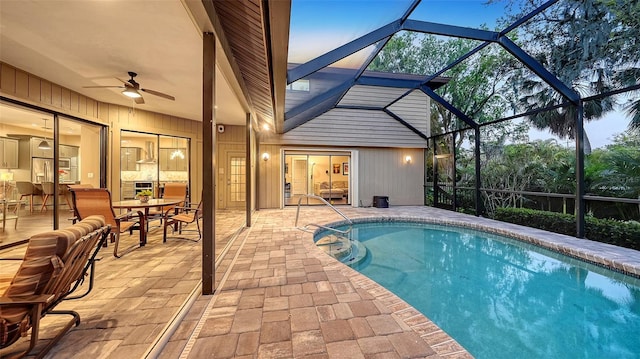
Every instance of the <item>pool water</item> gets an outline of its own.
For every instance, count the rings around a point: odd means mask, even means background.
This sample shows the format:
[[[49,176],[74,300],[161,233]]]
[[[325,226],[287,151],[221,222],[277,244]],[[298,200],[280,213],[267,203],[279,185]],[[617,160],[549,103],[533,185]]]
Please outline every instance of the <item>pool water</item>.
[[[403,222],[357,223],[352,230],[353,238],[362,242],[368,250],[367,258],[353,267],[400,297],[421,312],[456,340],[477,358],[640,358],[640,280],[518,241],[486,233],[455,227]]]

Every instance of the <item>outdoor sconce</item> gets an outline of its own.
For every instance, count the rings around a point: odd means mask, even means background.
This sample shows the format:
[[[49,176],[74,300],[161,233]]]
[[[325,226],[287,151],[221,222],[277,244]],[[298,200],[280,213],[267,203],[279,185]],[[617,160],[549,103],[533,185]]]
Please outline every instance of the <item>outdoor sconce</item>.
[[[269,153],[265,152],[262,155],[262,159],[263,161],[267,161],[271,158],[270,157]]]
[[[405,158],[405,163],[410,164],[412,160],[411,156],[409,155],[408,154]]]

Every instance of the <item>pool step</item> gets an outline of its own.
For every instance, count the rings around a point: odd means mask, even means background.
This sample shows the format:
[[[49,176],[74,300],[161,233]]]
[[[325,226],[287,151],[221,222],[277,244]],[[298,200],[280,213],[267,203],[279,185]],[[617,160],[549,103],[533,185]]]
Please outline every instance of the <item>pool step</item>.
[[[366,247],[361,243],[357,241],[353,241],[346,237],[334,234],[329,234],[316,242],[316,245],[325,251],[325,252],[343,263],[350,265],[354,265],[360,262],[366,257],[367,251]]]

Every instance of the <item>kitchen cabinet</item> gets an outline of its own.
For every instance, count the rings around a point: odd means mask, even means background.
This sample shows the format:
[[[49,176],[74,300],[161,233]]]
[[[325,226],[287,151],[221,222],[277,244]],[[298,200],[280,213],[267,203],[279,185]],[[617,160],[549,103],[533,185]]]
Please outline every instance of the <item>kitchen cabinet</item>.
[[[160,171],[188,171],[188,159],[186,155],[187,153],[185,148],[159,148],[159,167]],[[174,155],[172,159],[172,154],[177,151],[181,151],[184,156],[184,158]]]
[[[0,168],[18,168],[18,155],[19,141],[15,139],[7,138],[0,138]]]
[[[121,147],[121,171],[137,171],[137,161],[140,160],[141,148],[133,147]]]
[[[123,200],[132,199],[136,198],[135,197],[135,193],[134,182],[130,181],[122,181],[121,184],[121,196]]]
[[[64,145],[60,145],[59,148],[59,157],[62,158],[69,158],[78,157],[79,152],[79,148],[76,146]]]
[[[45,140],[44,138],[32,137],[30,141],[31,141],[31,157],[49,158],[53,158],[53,139],[46,139],[47,142],[51,148],[49,149],[40,149],[39,146],[41,142]]]

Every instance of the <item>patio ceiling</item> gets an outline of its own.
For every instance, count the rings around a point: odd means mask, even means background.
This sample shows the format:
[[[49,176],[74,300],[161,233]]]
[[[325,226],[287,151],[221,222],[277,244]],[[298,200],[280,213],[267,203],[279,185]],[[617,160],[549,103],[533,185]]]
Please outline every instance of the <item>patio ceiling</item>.
[[[168,114],[198,121],[202,115],[202,31],[215,32],[218,38],[216,81],[216,122],[244,126],[247,112],[254,112],[259,120],[273,125],[278,102],[283,103],[285,76],[289,2],[215,1],[174,0],[160,1],[62,1],[36,0],[32,1],[0,1],[0,61],[99,101]],[[138,72],[136,79],[143,88],[151,89],[174,96],[175,101],[143,93],[145,104],[136,104],[121,94],[120,88],[88,88],[88,86],[122,86],[117,78],[128,81],[127,71]],[[280,71],[281,84],[270,80]],[[280,101],[275,86],[281,87]],[[270,66],[279,59],[282,66]],[[279,21],[269,21],[272,16],[277,16]]]

